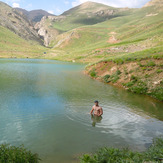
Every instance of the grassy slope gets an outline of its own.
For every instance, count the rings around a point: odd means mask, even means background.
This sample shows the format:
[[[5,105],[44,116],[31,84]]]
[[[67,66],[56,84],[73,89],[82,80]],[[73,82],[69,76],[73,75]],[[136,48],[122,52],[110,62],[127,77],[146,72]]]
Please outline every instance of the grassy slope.
[[[61,59],[66,58],[66,60],[73,60],[73,59],[85,62],[96,62],[102,60],[112,59],[119,58],[126,58],[130,57],[132,58],[136,56],[141,58],[146,57],[150,55],[150,50],[152,55],[156,52],[158,55],[162,56],[162,46],[163,40],[162,42],[163,22],[162,24],[163,17],[163,13],[161,10],[159,13],[155,12],[158,11],[153,7],[149,7],[140,9],[136,10],[128,11],[127,10],[123,17],[122,16],[115,18],[109,20],[92,26],[84,26],[73,30],[66,33],[62,34],[62,36],[58,36],[58,40],[65,38],[73,32],[75,33],[74,38],[73,36],[62,43],[59,47],[55,47],[53,50],[55,53],[55,50],[60,51],[60,55],[55,58]],[[107,52],[110,47],[120,48],[125,49],[120,52],[115,52],[117,51],[111,52]],[[117,43],[108,43],[109,38],[113,36],[117,39]],[[131,48],[137,46],[141,47],[136,51],[133,52],[133,50],[127,51],[128,48],[133,49]],[[146,16],[152,13],[155,14],[157,13],[157,15],[153,16]],[[113,31],[117,34],[112,34]],[[99,49],[96,51],[92,50]]]
[[[41,56],[46,49],[37,43],[36,42],[28,41],[25,40],[20,37],[9,30],[1,26],[0,27],[0,56],[1,58],[12,57],[16,57],[21,58],[30,57],[34,58],[37,57],[41,57]]]
[[[87,2],[83,4],[73,8],[63,13],[62,16],[64,16],[67,18],[61,21],[54,22],[53,25],[54,28],[59,30],[60,31],[65,32],[81,26],[87,25],[91,25],[96,24],[100,22],[102,22],[106,20],[106,17],[104,16],[98,16],[92,13],[94,13],[103,10],[113,10],[118,11],[118,9],[101,4],[97,3],[89,2]],[[116,16],[117,14],[113,15]]]

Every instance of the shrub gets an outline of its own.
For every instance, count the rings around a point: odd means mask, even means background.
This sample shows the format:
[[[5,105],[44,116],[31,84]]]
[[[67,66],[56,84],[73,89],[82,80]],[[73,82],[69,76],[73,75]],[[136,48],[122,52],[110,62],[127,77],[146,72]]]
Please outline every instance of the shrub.
[[[124,62],[124,60],[119,58],[120,59],[115,59],[114,62],[115,63],[119,65],[119,64],[123,64]]]
[[[158,87],[152,90],[150,94],[148,94],[155,98],[161,101],[163,101],[163,87],[161,86],[159,87]]]
[[[91,155],[87,154],[84,155],[80,158],[81,162],[82,163],[120,163],[125,163],[144,162],[154,162],[161,163],[163,154],[163,139],[161,138],[156,138],[152,145],[147,151],[143,152],[134,152],[128,149],[107,148],[105,148],[107,147],[99,149],[98,151]]]
[[[148,61],[145,65],[142,65],[139,61],[138,65],[141,67],[153,67],[157,65],[152,61]]]
[[[130,87],[134,85],[136,83],[133,81],[130,82],[122,84],[127,87]]]
[[[163,72],[163,70],[161,69],[159,69],[155,72],[159,73]]]
[[[111,82],[108,80],[110,77],[110,75],[105,75],[103,78],[104,82],[109,83],[107,82]]]
[[[147,62],[146,66],[149,67],[153,67],[157,65],[152,61],[148,61],[150,62]]]
[[[134,93],[142,94],[146,94],[148,89],[147,86],[144,82],[140,81],[139,81],[136,86],[134,86],[130,88],[129,87],[129,91],[130,91]]]
[[[128,72],[126,67],[124,67],[124,71],[125,75],[128,75]]]
[[[131,80],[136,81],[134,82],[138,81],[138,78],[136,76],[132,75],[131,78]]]
[[[97,71],[96,73],[95,69],[92,69],[90,72],[90,76],[94,78],[97,77]]]
[[[120,72],[122,71],[118,70],[116,72],[117,75],[120,75],[122,73]]]
[[[0,162],[3,163],[38,163],[40,159],[39,158],[37,154],[34,154],[30,151],[29,151],[22,146],[18,147],[12,146],[5,144],[4,145],[0,145]]]
[[[114,84],[115,83],[120,79],[118,75],[115,74],[111,76],[111,80]]]
[[[120,70],[117,70],[115,73],[110,76],[110,81],[114,83],[118,82],[116,81],[120,79],[119,74],[120,76],[121,72]]]
[[[149,74],[145,74],[145,78],[149,78],[151,76]]]

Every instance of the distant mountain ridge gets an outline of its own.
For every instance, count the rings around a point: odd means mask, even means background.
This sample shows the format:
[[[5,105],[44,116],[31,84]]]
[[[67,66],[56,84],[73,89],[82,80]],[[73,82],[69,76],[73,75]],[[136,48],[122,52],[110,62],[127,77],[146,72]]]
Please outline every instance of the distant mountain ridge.
[[[28,11],[24,9],[20,8],[17,8],[15,9],[21,12],[25,15],[26,15],[28,19],[34,22],[38,22],[42,20],[41,19],[45,16],[53,16],[53,14],[51,14],[46,11],[41,9],[37,10]]]

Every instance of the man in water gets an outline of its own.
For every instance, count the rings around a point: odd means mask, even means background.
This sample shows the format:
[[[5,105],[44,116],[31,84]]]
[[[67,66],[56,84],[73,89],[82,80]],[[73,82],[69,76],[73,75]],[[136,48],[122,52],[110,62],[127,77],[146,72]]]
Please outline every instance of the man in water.
[[[99,106],[99,102],[97,101],[93,102],[96,104],[92,107],[92,109],[90,113],[91,115],[95,114],[93,115],[99,117],[103,115],[103,111],[102,107]]]

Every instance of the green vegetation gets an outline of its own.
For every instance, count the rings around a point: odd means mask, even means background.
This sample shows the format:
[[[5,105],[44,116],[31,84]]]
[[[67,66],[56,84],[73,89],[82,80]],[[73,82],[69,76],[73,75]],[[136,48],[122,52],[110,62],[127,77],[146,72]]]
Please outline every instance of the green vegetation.
[[[149,95],[161,101],[163,101],[163,85],[162,85],[158,87],[157,87],[150,92],[152,93],[149,93]]]
[[[5,145],[0,145],[0,162],[3,163],[37,163],[41,160],[40,159],[37,154],[33,154],[32,152],[27,150],[27,149],[24,148],[24,146],[17,147],[4,144]]]
[[[94,78],[98,77],[97,76],[97,71],[96,73],[95,69],[92,69],[90,72],[90,76]]]
[[[0,27],[0,58],[11,57],[25,58],[28,57],[37,58],[35,57],[41,58],[43,54],[44,51],[46,51],[46,48],[33,41],[27,41],[23,39],[9,30],[1,26]]]
[[[121,163],[129,163],[136,162],[134,163],[143,162],[150,162],[161,163],[163,159],[163,139],[161,138],[156,138],[150,148],[147,151],[143,152],[135,152],[128,149],[107,148],[105,148],[107,147],[99,149],[96,153],[91,155],[89,154],[85,154],[81,159],[81,163],[108,163],[106,162],[112,163],[116,162]]]
[[[111,82],[109,81],[110,75],[106,75],[103,77],[103,81],[107,83]]]
[[[88,2],[86,3],[81,5],[73,8],[63,13],[64,14],[60,15],[65,17],[62,21],[62,18],[60,21],[56,21],[52,23],[54,28],[60,31],[64,32],[69,31],[76,28],[83,26],[89,25],[93,25],[98,23],[106,21],[108,18],[112,19],[110,18],[116,17],[120,14],[122,15],[119,10],[118,8],[115,8],[107,6],[102,4],[90,2]],[[102,10],[106,11],[109,10],[113,10],[115,11],[114,15],[110,15],[110,17],[109,17],[105,15],[97,15],[93,13],[98,12]],[[89,12],[89,16],[88,14]]]
[[[122,73],[120,72],[122,71],[118,70],[110,76],[110,80],[112,83],[116,83],[120,78],[119,75]]]
[[[158,69],[157,72],[158,73],[159,73],[163,72],[163,70],[162,69]]]
[[[119,74],[120,76],[121,72],[122,71],[118,70],[116,72],[111,75],[106,75],[103,77],[103,81],[107,83],[112,82],[114,83],[117,82],[118,79],[120,79]]]
[[[139,61],[144,59],[153,58],[163,58],[163,41],[162,37],[163,29],[163,11],[158,7],[151,6],[153,7],[149,7],[138,9],[132,9],[120,12],[120,14],[113,17],[100,23],[92,25],[81,23],[80,16],[82,17],[80,13],[74,18],[73,15],[80,11],[84,13],[86,9],[88,13],[89,8],[84,9],[76,8],[65,14],[70,15],[63,21],[53,23],[60,27],[66,27],[65,31],[62,35],[62,37],[58,36],[56,42],[60,41],[67,37],[69,38],[62,42],[60,46],[55,47],[54,49],[60,52],[55,58],[62,60],[75,60],[80,62],[91,63],[97,63],[103,61],[112,61],[118,64],[123,64],[124,62]],[[73,24],[73,23],[68,22],[71,18],[77,19],[81,24],[79,28],[73,27],[69,29],[67,28]],[[151,13],[155,13],[157,8],[158,14],[151,16],[147,16]],[[67,27],[59,24],[67,23]],[[109,40],[114,36],[113,42]],[[71,33],[75,33],[72,36]]]
[[[130,91],[134,93],[142,94],[146,94],[148,89],[148,88],[146,84],[147,83],[141,82],[143,81],[138,81],[136,85],[132,87],[129,88],[129,92]]]
[[[140,63],[139,62],[140,67],[153,67],[157,65],[152,61],[148,61],[147,63],[143,65]]]

